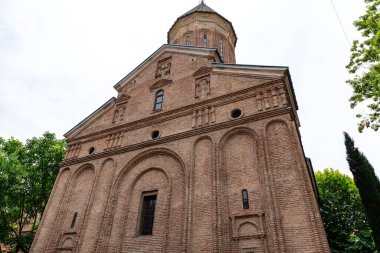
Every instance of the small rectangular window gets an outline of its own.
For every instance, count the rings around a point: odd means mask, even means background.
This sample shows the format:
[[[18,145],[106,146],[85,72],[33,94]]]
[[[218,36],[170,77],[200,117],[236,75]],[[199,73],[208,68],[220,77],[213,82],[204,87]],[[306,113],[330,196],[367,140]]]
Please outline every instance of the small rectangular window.
[[[154,217],[155,213],[155,209],[157,196],[157,192],[153,193],[148,194],[150,195],[143,195],[141,212],[140,219],[140,224],[139,235],[152,235],[153,231]]]
[[[242,195],[243,209],[249,209],[249,204],[248,191],[245,189],[242,190]]]
[[[156,92],[155,102],[154,109],[155,111],[159,111],[162,110],[162,105],[163,101],[164,91],[162,90],[160,90]]]
[[[76,211],[74,214],[70,228],[74,228],[76,222],[77,216],[78,213]]]

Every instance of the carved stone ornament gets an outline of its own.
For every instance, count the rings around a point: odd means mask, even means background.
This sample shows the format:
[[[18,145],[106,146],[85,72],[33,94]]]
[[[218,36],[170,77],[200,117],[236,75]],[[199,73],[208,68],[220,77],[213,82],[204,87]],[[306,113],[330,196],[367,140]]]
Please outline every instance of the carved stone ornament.
[[[162,78],[167,75],[170,74],[171,66],[171,57],[170,57],[163,59],[157,62],[156,76],[154,77],[158,78]]]
[[[201,98],[201,99],[206,97],[206,96],[210,94],[210,76],[207,76],[196,80],[195,93],[195,98]]]
[[[212,68],[210,67],[202,67],[198,69],[193,75],[195,77],[203,75],[208,74],[212,71]]]
[[[120,94],[116,101],[116,103],[127,102],[128,102],[128,101],[130,98],[130,96],[125,94],[121,94],[121,96]]]
[[[124,121],[124,118],[126,110],[126,105],[130,97],[127,95],[122,94],[116,101],[116,106],[113,117],[112,124],[116,124],[121,123]],[[119,102],[119,98],[121,98],[120,100]]]
[[[172,83],[172,80],[165,79],[161,79],[157,81],[150,87],[151,92],[152,91],[159,88],[163,87]]]

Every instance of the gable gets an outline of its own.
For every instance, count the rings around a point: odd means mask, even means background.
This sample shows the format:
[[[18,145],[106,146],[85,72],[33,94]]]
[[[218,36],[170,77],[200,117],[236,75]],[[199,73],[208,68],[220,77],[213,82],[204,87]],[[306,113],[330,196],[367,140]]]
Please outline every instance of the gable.
[[[63,135],[68,139],[70,139],[78,137],[89,134],[89,133],[96,132],[102,129],[105,129],[109,127],[108,121],[112,121],[113,114],[113,110],[117,98],[113,97],[104,104],[78,124],[66,133]]]
[[[166,44],[162,46],[132,71],[115,85],[114,87],[119,93],[126,85],[130,85],[139,74],[148,66],[159,59],[161,60],[163,54],[168,53],[172,53],[176,54],[176,53],[193,55],[202,56],[208,56],[213,57],[215,63],[221,63],[222,61],[216,49],[205,48],[201,47],[189,47],[177,45],[168,45]],[[157,72],[156,75],[157,77]]]

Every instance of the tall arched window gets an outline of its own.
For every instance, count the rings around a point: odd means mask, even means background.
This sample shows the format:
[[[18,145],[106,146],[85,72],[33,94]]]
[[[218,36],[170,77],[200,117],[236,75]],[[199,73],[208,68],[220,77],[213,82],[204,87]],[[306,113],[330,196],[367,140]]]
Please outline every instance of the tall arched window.
[[[243,189],[242,192],[242,197],[243,209],[249,209],[249,204],[248,191],[245,189]]]
[[[164,91],[162,90],[160,90],[156,92],[155,101],[154,109],[155,111],[159,111],[162,110],[162,105],[163,101]]]
[[[203,40],[203,47],[207,47],[207,35],[208,34],[204,33]]]
[[[224,41],[222,37],[220,37],[220,55],[223,60],[224,58]]]
[[[189,46],[190,44],[190,35],[187,35],[186,38],[186,46]]]

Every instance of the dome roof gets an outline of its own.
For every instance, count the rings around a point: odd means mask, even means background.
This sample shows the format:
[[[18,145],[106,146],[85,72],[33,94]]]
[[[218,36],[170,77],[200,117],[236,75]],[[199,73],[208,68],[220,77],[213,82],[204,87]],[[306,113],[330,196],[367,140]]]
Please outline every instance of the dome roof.
[[[232,24],[230,21],[221,15],[204,3],[204,1],[202,0],[200,4],[195,7],[182,15],[179,17],[178,17],[176,21],[169,30],[168,35],[168,42],[169,40],[169,34],[172,29],[178,21],[194,13],[205,13],[214,14],[220,17],[229,23],[232,29],[233,34],[235,38],[234,44],[236,47],[236,43],[237,39],[236,33]]]
[[[202,1],[201,3],[189,11],[179,17],[180,18],[181,18],[196,12],[213,13],[218,14],[218,13],[208,6]]]

